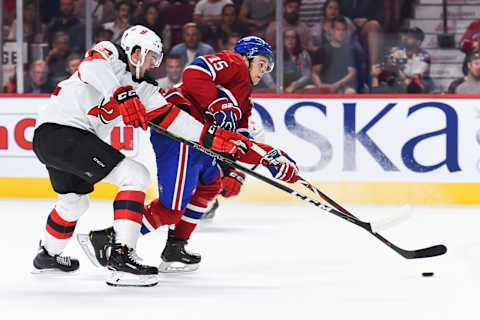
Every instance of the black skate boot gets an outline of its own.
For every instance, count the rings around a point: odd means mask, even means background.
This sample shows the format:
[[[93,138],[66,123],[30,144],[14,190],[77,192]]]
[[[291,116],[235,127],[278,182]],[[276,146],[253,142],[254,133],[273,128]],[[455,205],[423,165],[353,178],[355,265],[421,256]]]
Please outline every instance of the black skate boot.
[[[207,212],[203,213],[202,217],[199,219],[205,221],[210,221],[214,218],[217,208],[218,210],[219,204],[218,199],[215,199],[215,202],[214,202],[212,207]]]
[[[111,251],[107,266],[110,272],[110,276],[106,281],[107,284],[113,286],[135,286],[144,287],[155,286],[158,282],[158,268],[152,266],[148,266],[138,263],[139,258],[136,254],[135,250],[119,243],[113,243],[111,246]]]
[[[70,257],[66,256],[56,255],[51,256],[42,244],[40,243],[39,251],[33,261],[34,269],[31,273],[63,273],[72,272],[76,271],[79,267],[79,261]]]
[[[115,232],[112,226],[106,229],[90,231],[88,235],[86,234],[77,234],[77,240],[81,247],[89,259],[95,266],[100,267],[107,267],[108,258],[110,253],[111,246],[115,241]]]
[[[172,273],[187,272],[194,271],[198,269],[201,258],[200,254],[191,253],[187,252],[184,247],[187,243],[187,241],[177,238],[176,238],[174,230],[169,230],[167,242],[161,256],[162,262],[159,268],[159,271],[165,273]]]

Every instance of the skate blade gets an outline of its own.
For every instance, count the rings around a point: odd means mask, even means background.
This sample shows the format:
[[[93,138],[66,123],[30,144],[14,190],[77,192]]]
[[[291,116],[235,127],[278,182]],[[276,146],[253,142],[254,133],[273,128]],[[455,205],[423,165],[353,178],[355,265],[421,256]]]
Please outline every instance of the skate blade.
[[[33,275],[37,276],[48,277],[57,278],[66,277],[71,275],[75,275],[77,273],[78,269],[73,271],[63,271],[55,268],[43,269],[39,269],[33,268],[30,273]]]
[[[90,242],[89,235],[87,234],[77,234],[76,238],[80,246],[84,252],[85,254],[92,263],[95,266],[100,268],[104,267],[98,262],[94,253],[94,249]]]
[[[129,273],[118,271],[113,270],[109,270],[109,275],[106,281],[107,285],[117,287],[151,287],[157,285],[159,281],[158,275],[137,275]]]
[[[199,266],[199,264],[186,264],[179,262],[162,262],[159,267],[159,272],[164,273],[179,273],[192,272],[198,270]]]

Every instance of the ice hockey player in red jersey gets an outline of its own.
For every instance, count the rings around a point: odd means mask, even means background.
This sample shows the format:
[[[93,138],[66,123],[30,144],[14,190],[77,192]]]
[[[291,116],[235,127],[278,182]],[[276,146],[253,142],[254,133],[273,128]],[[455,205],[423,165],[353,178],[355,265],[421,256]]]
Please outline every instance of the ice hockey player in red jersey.
[[[162,59],[162,44],[160,39],[153,31],[141,26],[134,26],[124,32],[120,47],[108,41],[100,42],[88,51],[75,73],[65,81],[60,82],[45,106],[40,108],[33,140],[33,149],[38,158],[47,168],[52,186],[58,196],[54,207],[49,214],[38,254],[33,260],[34,272],[73,272],[79,268],[79,261],[61,254],[73,234],[78,219],[87,211],[89,204],[88,194],[92,192],[97,181],[107,181],[120,187],[113,203],[114,228],[116,236],[107,262],[109,271],[107,284],[115,286],[151,286],[158,283],[158,268],[140,264],[135,249],[144,213],[145,192],[150,180],[149,173],[145,166],[125,156],[102,140],[108,136],[112,128],[123,121],[125,125],[146,129],[150,120],[165,129],[217,151],[238,154],[239,145],[229,140],[236,137],[245,140],[241,135],[211,126],[207,127],[165,100],[155,82],[145,77],[145,72],[154,67],[158,67]]]
[[[159,197],[146,206],[141,233],[146,234],[163,225],[176,226],[170,229],[166,245],[161,256],[160,272],[179,272],[196,270],[200,261],[200,256],[186,251],[185,246],[203,213],[207,211],[210,203],[221,192],[234,194],[244,174],[226,167],[223,168],[223,181],[215,159],[170,138],[152,131],[151,136],[152,145],[156,154]],[[266,72],[270,72],[273,68],[271,47],[264,41],[256,37],[241,38],[233,51],[225,51],[215,54],[198,57],[186,68],[182,76],[182,84],[168,91],[165,96],[167,101],[178,106],[206,125],[214,124],[221,128],[240,133],[249,138],[248,122],[252,109],[251,93],[252,85],[256,85]],[[267,167],[275,178],[292,183],[298,180],[296,163],[283,152],[256,141],[246,154],[240,156],[237,160],[251,164],[261,164]],[[96,255],[86,253],[96,264],[106,265],[105,253],[106,242],[116,237],[114,231],[111,228],[90,232],[89,239]]]

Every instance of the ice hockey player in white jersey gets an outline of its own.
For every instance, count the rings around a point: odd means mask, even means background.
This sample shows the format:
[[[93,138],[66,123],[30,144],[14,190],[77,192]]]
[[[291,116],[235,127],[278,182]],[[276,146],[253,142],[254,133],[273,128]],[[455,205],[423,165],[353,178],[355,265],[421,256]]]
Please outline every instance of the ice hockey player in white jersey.
[[[158,283],[158,268],[140,264],[135,249],[143,217],[145,192],[150,180],[149,173],[145,166],[125,156],[102,140],[109,135],[112,128],[123,120],[125,125],[146,130],[150,120],[165,129],[217,151],[234,154],[247,151],[246,145],[237,140],[244,140],[240,135],[211,126],[204,126],[179,108],[165,101],[154,81],[145,77],[145,71],[160,65],[163,53],[161,40],[154,32],[142,26],[133,26],[124,32],[120,47],[108,41],[100,42],[88,51],[75,73],[69,78],[59,83],[45,106],[40,108],[33,140],[33,149],[38,158],[47,168],[52,186],[58,196],[54,207],[49,214],[38,254],[33,260],[34,272],[73,272],[79,268],[79,261],[61,254],[72,236],[78,219],[87,211],[89,204],[88,194],[92,192],[97,181],[107,181],[120,187],[113,203],[115,239],[108,261],[109,274],[106,283],[115,286],[151,286]]]

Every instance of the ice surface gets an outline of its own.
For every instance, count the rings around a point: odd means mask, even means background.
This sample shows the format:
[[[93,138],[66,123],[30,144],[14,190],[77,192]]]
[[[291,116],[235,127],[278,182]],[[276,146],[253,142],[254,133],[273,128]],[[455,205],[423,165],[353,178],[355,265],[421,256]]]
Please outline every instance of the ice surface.
[[[3,251],[0,266],[0,319],[166,319],[296,319],[333,319],[406,320],[479,319],[480,313],[476,307],[480,285],[480,212],[478,207],[414,207],[413,216],[405,223],[381,234],[404,249],[417,249],[437,244],[446,244],[449,250],[446,255],[430,259],[406,260],[360,228],[310,205],[275,205],[222,203],[215,219],[210,223],[201,225],[192,236],[188,249],[203,254],[199,271],[188,274],[164,274],[158,286],[150,288],[111,288],[104,283],[105,271],[92,266],[74,239],[68,244],[65,254],[80,258],[81,268],[75,275],[54,278],[30,275],[33,260],[52,200],[0,199],[0,238]],[[91,228],[101,228],[110,225],[112,217],[110,202],[93,201],[88,212],[80,219],[75,232],[87,232]],[[148,263],[157,265],[166,237],[166,228],[139,239],[138,253]],[[347,206],[354,214],[367,221],[389,213],[394,207],[378,206]],[[435,276],[427,278],[421,276],[421,272],[435,272]]]

